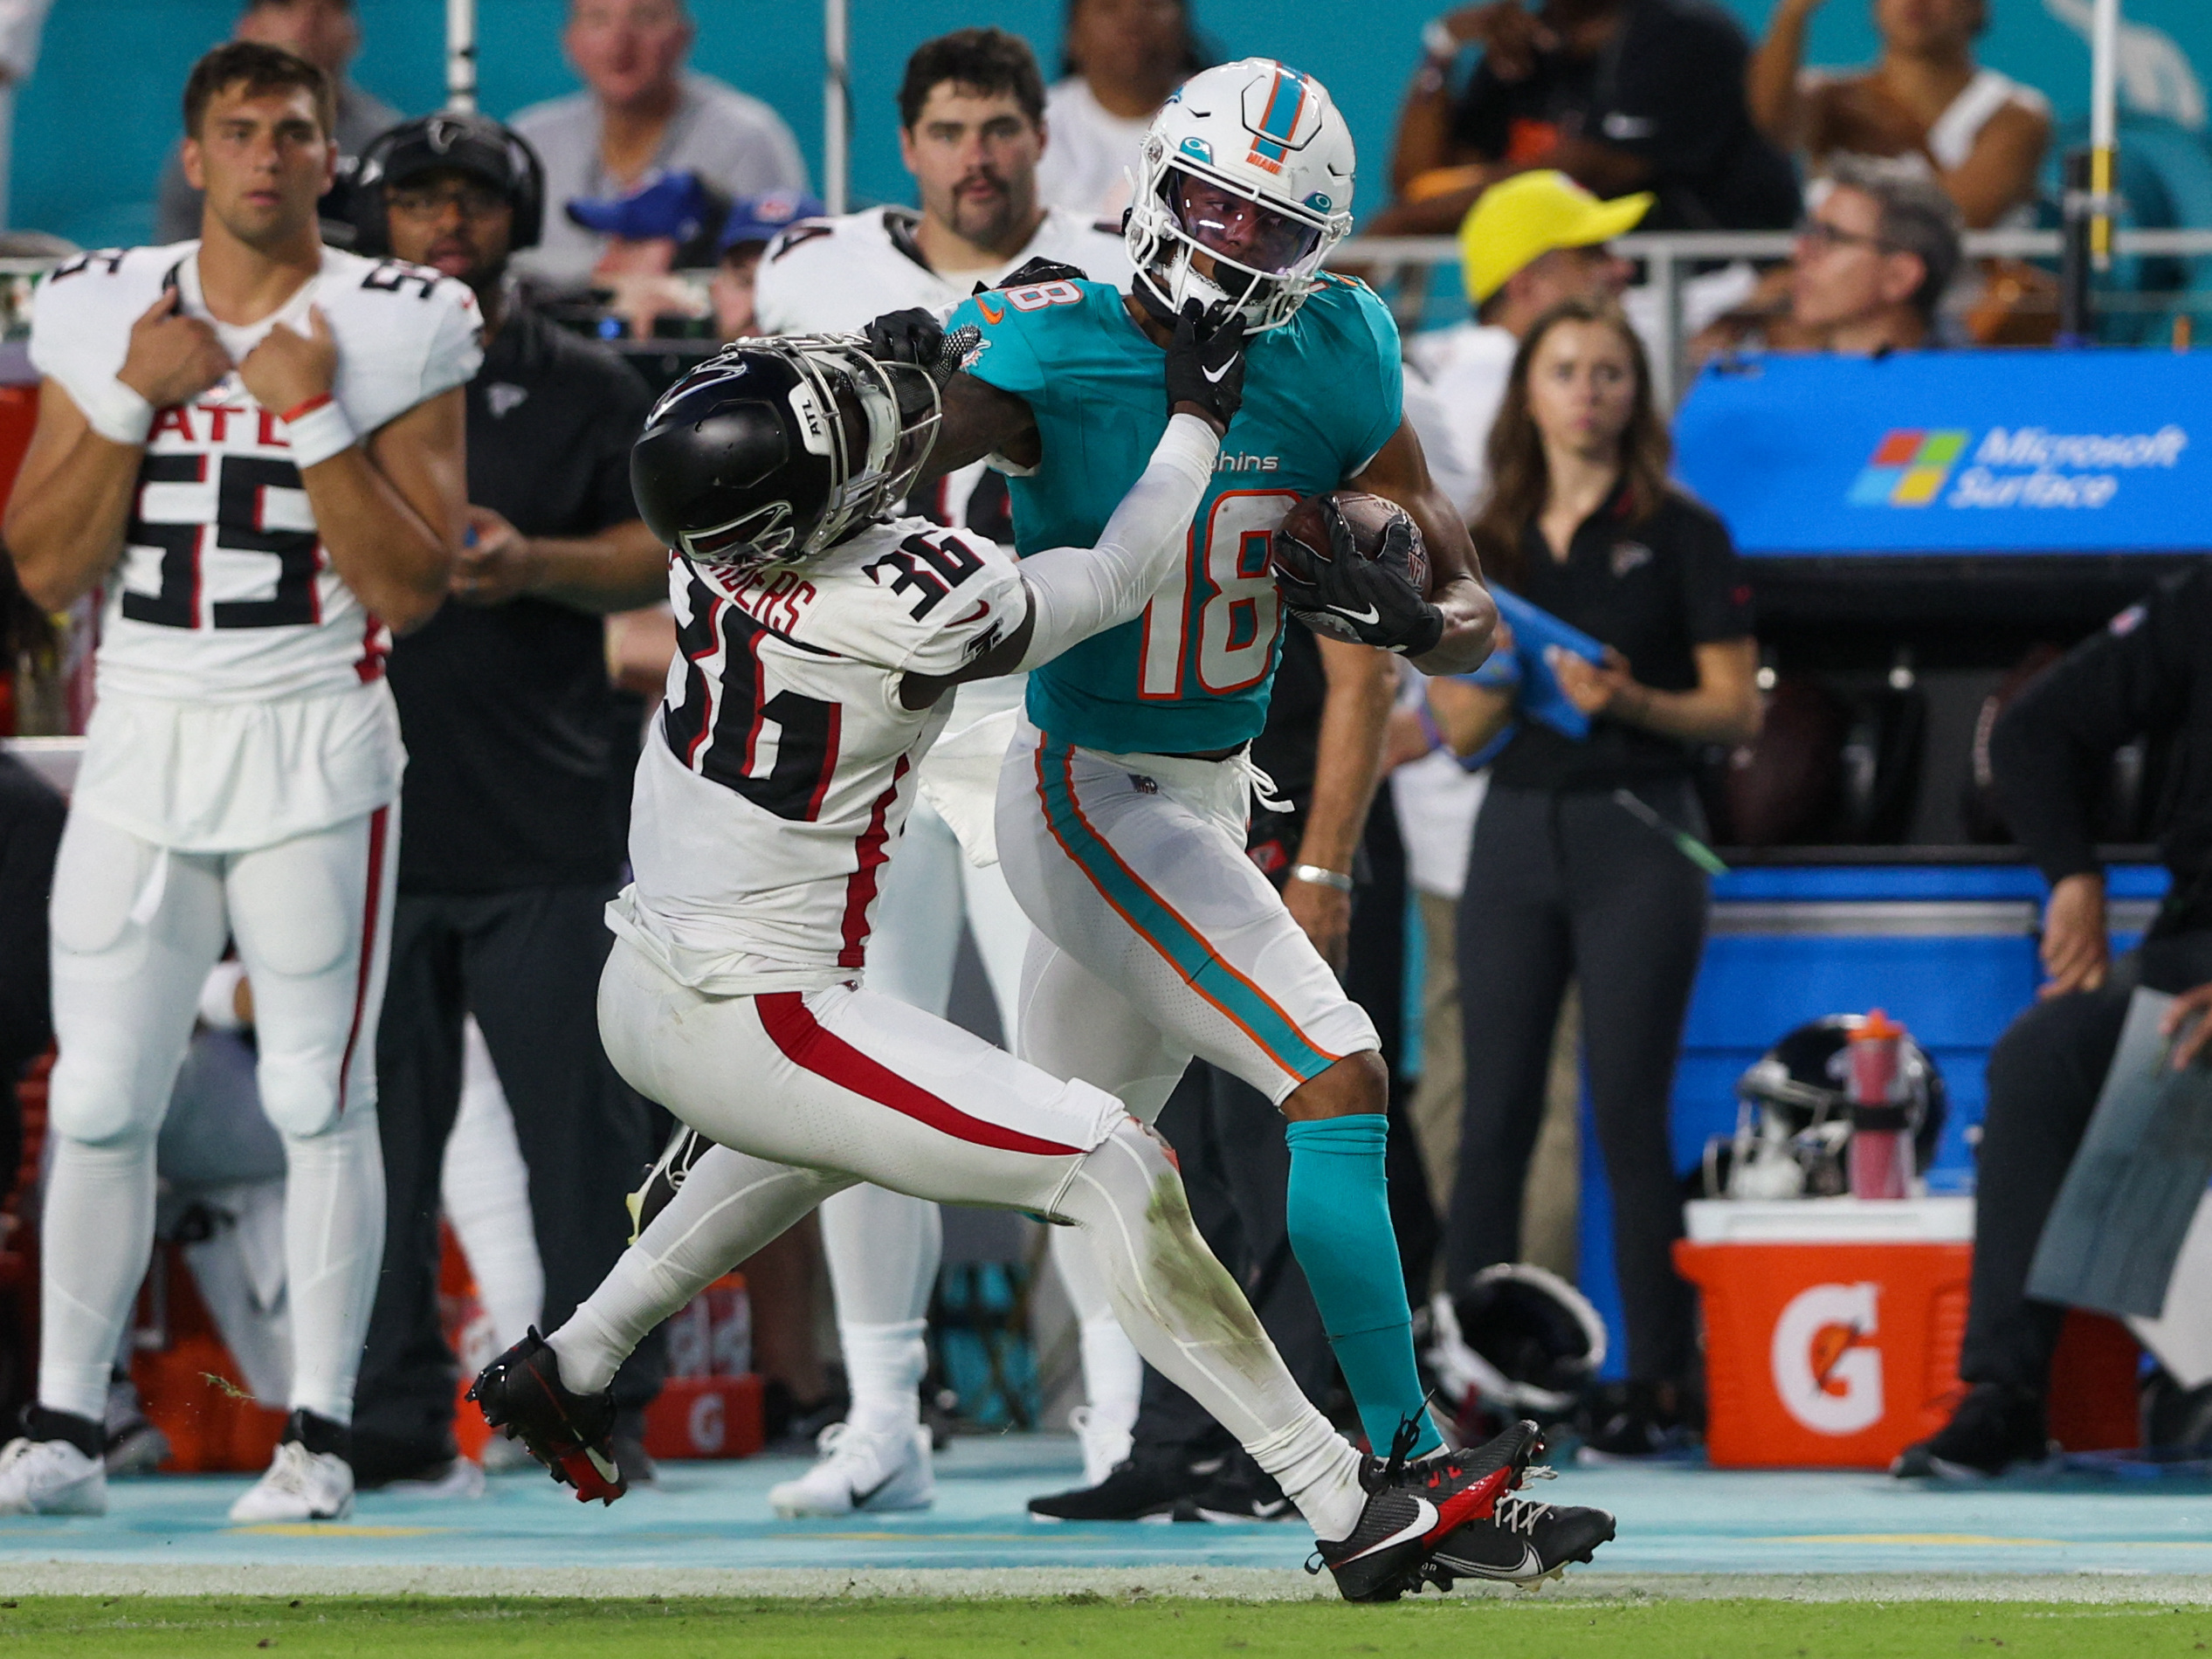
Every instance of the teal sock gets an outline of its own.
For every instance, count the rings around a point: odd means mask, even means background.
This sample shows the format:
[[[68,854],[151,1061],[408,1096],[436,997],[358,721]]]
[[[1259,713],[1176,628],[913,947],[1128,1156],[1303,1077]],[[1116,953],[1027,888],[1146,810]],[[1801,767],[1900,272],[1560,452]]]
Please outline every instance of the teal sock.
[[[1289,1235],[1372,1447],[1387,1453],[1402,1420],[1416,1419],[1422,1431],[1413,1453],[1422,1456],[1443,1444],[1426,1412],[1414,1353],[1401,1263],[1389,1215],[1385,1173],[1388,1119],[1379,1113],[1289,1123],[1285,1131],[1292,1158],[1285,1212]]]

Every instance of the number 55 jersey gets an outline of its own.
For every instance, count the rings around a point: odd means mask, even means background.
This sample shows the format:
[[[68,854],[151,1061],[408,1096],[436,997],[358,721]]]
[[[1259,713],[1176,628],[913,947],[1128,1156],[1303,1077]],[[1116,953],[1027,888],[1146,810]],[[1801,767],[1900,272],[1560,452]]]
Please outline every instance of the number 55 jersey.
[[[1267,558],[1270,534],[1299,497],[1334,489],[1363,469],[1399,427],[1402,380],[1397,330],[1386,308],[1361,283],[1328,276],[1285,326],[1254,336],[1247,350],[1244,402],[1222,443],[1216,475],[1192,523],[1188,561],[1136,620],[1086,639],[1030,675],[1028,718],[1058,742],[1115,754],[1192,754],[1230,747],[1255,737],[1264,724],[1283,620]],[[1095,544],[1109,515],[1144,468],[1165,426],[1164,352],[1137,327],[1117,289],[1092,281],[1059,281],[972,296],[952,314],[948,330],[973,329],[962,367],[968,374],[1025,400],[1042,438],[1042,465],[1010,483],[1017,552]]]
[[[670,583],[679,640],[662,710],[637,769],[630,850],[635,880],[608,908],[609,925],[681,983],[714,996],[820,988],[858,977],[884,866],[913,802],[916,759],[936,737],[954,704],[949,692],[928,709],[906,709],[899,694],[906,676],[949,677],[982,657],[1023,623],[1029,603],[1013,561],[987,539],[913,519],[875,525],[805,564],[734,572],[675,557]]]
[[[234,372],[196,399],[157,411],[141,465],[120,560],[101,587],[96,663],[99,699],[76,801],[159,845],[210,853],[266,844],[369,811],[394,799],[404,756],[382,667],[389,636],[338,575],[322,543],[279,412],[263,409]],[[279,322],[306,334],[310,307],[320,310],[338,351],[333,396],[363,440],[410,409],[472,378],[481,360],[481,317],[467,288],[422,268],[324,249],[320,270],[272,315],[250,326],[212,325],[233,363],[243,360]],[[85,407],[124,365],[134,323],[165,291],[176,290],[182,314],[208,319],[196,271],[197,242],[79,255],[50,274],[38,293],[31,345],[32,363]]]

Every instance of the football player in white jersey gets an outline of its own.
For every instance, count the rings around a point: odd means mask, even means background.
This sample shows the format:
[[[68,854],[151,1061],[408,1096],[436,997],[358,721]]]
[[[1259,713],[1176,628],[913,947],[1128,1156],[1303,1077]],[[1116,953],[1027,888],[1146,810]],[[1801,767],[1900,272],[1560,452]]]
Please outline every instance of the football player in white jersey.
[[[755,280],[760,331],[782,334],[854,331],[881,313],[918,306],[942,316],[977,287],[1024,280],[1021,268],[1043,261],[1122,286],[1132,271],[1120,229],[1038,203],[1036,170],[1047,144],[1043,80],[1028,45],[1000,29],[967,29],[924,43],[908,59],[899,95],[901,155],[917,183],[920,210],[888,206],[796,225],[770,246]],[[925,1320],[941,1260],[941,1223],[935,1206],[865,1184],[844,1191],[821,1207],[821,1224],[851,1398],[846,1421],[825,1432],[823,1458],[804,1476],[770,1489],[770,1504],[782,1515],[842,1515],[865,1493],[871,1510],[926,1506],[934,1491],[927,1432],[920,1424],[918,1391],[926,1366]],[[868,953],[871,988],[942,1017],[948,1011],[963,912],[993,991],[1006,1044],[1015,1043],[1018,985],[1030,927],[989,850],[997,764],[1010,740],[1024,681],[1008,676],[961,687],[938,745],[919,762],[922,797],[909,819],[896,872],[887,878]],[[1105,1305],[1101,1285],[1079,1332],[1090,1405],[1077,1409],[1089,1484],[1127,1455],[1141,1380],[1141,1360]],[[933,482],[912,505],[930,518],[1011,540],[1004,478],[978,462]],[[963,837],[989,863],[963,856]]]
[[[333,178],[332,89],[319,70],[276,47],[234,42],[203,57],[187,84],[184,168],[206,196],[198,241],[86,255],[61,266],[38,292],[31,354],[42,375],[38,427],[6,513],[5,533],[26,592],[49,610],[99,591],[98,697],[56,873],[52,906],[52,1000],[60,1056],[52,1080],[52,1164],[44,1204],[41,1368],[24,1434],[0,1452],[0,1512],[99,1513],[106,1507],[100,1422],[111,1356],[149,1258],[155,1202],[155,1143],[205,974],[234,939],[256,998],[260,1099],[287,1146],[286,1243],[293,1364],[290,1417],[269,1470],[231,1511],[242,1521],[324,1520],[351,1508],[346,1427],[382,1243],[384,1203],[373,1064],[390,912],[402,746],[382,666],[388,630],[419,623],[439,604],[465,516],[462,390],[480,361],[479,313],[467,289],[431,272],[322,248],[314,205]]]
[[[640,511],[674,551],[671,589],[683,640],[659,726],[639,765],[631,844],[636,879],[608,912],[617,937],[600,985],[600,1031],[618,1070],[714,1144],[650,1220],[608,1278],[548,1339],[532,1332],[480,1373],[472,1397],[586,1500],[622,1495],[611,1454],[612,1376],[638,1340],[697,1291],[840,1190],[869,1181],[925,1199],[1026,1210],[1082,1231],[1123,1322],[1152,1362],[1214,1412],[1299,1507],[1347,1599],[1390,1599],[1421,1582],[1444,1534],[1480,1516],[1512,1517],[1535,1426],[1522,1424],[1488,1463],[1362,1459],[1300,1394],[1234,1283],[1198,1239],[1168,1148],[1104,1090],[1056,1079],[944,1022],[858,985],[877,889],[916,789],[913,763],[941,727],[954,685],[1030,667],[1139,611],[1183,554],[1184,532],[1242,394],[1242,326],[1206,329],[1193,305],[1167,358],[1167,430],[1093,548],[1045,548],[1016,564],[987,540],[914,519],[875,522],[906,491],[938,423],[937,388],[927,372],[875,361],[852,339],[802,338],[747,344],[702,367],[661,401],[632,454]]]

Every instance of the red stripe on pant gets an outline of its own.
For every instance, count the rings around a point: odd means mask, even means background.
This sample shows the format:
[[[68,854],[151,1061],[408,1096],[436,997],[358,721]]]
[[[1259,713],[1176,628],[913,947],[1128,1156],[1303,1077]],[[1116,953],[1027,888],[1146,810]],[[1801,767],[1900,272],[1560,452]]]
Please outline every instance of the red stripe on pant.
[[[856,843],[856,870],[848,879],[845,907],[841,924],[842,947],[837,966],[856,968],[863,966],[869,932],[868,912],[879,893],[881,866],[888,860],[888,815],[910,763],[907,757],[902,754],[897,761],[891,786],[875,801],[868,825]],[[825,780],[835,760],[834,740],[823,768]]]
[[[338,1081],[338,1114],[341,1117],[346,1106],[351,1060],[355,1051],[364,1016],[381,911],[380,902],[389,807],[377,809],[369,816],[367,893],[355,1001]]]
[[[754,1000],[764,1029],[782,1055],[798,1067],[958,1139],[996,1149],[1045,1156],[1079,1156],[1083,1149],[1046,1140],[975,1118],[896,1073],[822,1027],[805,1006],[802,993],[759,994]]]

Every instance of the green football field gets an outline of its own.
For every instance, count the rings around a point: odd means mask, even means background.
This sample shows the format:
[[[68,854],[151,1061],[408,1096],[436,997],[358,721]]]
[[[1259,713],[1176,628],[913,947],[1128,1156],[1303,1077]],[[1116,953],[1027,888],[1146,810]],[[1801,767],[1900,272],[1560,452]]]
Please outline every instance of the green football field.
[[[1463,1659],[1719,1659],[1994,1656],[2151,1659],[2212,1651],[2212,1607],[2010,1602],[1594,1601],[1543,1598],[1475,1599],[1364,1607],[1316,1602],[1254,1603],[1108,1598],[1089,1594],[1027,1600],[509,1600],[25,1597],[0,1603],[0,1654],[239,1656],[262,1651],[300,1656],[585,1655],[617,1659],[731,1653],[801,1659],[951,1659],[1069,1653],[1161,1659],[1383,1655]]]

